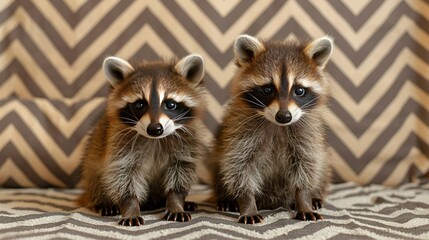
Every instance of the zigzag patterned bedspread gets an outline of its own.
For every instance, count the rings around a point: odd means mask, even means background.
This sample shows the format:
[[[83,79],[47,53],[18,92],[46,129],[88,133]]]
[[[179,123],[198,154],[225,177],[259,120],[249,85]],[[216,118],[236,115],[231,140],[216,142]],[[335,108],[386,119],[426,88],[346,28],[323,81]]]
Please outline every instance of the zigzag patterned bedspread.
[[[143,212],[146,224],[140,227],[122,227],[117,225],[118,217],[101,217],[85,209],[75,207],[74,200],[79,195],[80,190],[38,189],[0,189],[0,239],[41,239],[62,238],[85,239],[174,239],[178,238],[189,239],[306,239],[429,239],[429,183],[421,184],[408,184],[393,188],[389,188],[376,185],[365,187],[360,187],[350,183],[332,185],[325,207],[320,211],[327,219],[316,222],[303,222],[292,219],[293,212],[280,209],[269,211],[261,211],[266,221],[261,224],[250,226],[236,223],[237,213],[221,213],[214,209],[212,204],[205,202],[210,197],[211,191],[207,186],[198,186],[193,189],[190,199],[199,202],[199,208],[192,216],[192,221],[184,223],[169,222],[160,220],[163,214],[162,209],[150,212]]]

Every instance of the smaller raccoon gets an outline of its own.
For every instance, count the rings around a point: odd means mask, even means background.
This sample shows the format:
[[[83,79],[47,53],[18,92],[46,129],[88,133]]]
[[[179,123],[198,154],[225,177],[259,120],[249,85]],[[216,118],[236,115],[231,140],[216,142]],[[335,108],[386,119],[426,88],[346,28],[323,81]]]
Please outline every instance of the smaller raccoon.
[[[238,70],[232,82],[232,97],[229,102],[214,146],[212,160],[218,204],[218,210],[240,210],[239,222],[247,224],[262,222],[264,218],[258,213],[258,209],[292,208],[296,209],[295,219],[308,220],[324,219],[321,215],[312,211],[321,207],[330,176],[330,168],[328,163],[327,146],[325,139],[324,122],[321,113],[330,97],[329,84],[323,73],[326,64],[332,53],[333,41],[330,37],[323,37],[309,43],[302,43],[295,41],[263,41],[248,35],[241,35],[235,40],[234,51]]]
[[[191,203],[185,204],[185,198],[196,179],[196,161],[204,156],[205,146],[200,135],[201,119],[205,106],[204,94],[205,90],[202,84],[202,78],[204,73],[203,60],[200,56],[194,54],[186,57],[177,62],[154,62],[132,65],[122,59],[114,57],[107,57],[102,65],[111,87],[104,114],[98,122],[88,140],[82,163],[84,192],[79,200],[80,204],[104,215],[112,216],[121,213],[122,217],[118,224],[128,226],[138,226],[145,223],[139,211],[166,207],[165,219],[173,221],[188,221],[192,216],[184,210],[191,210],[196,206]]]

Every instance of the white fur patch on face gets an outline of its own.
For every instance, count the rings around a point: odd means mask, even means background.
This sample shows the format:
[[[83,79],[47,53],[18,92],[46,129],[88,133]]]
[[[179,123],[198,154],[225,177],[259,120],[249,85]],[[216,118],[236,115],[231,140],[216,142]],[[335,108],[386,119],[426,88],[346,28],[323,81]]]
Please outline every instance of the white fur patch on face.
[[[304,78],[302,78],[297,80],[298,83],[305,88],[309,88],[313,91],[317,93],[318,93],[322,92],[322,88],[318,81],[309,81],[311,80]]]
[[[148,114],[145,114],[134,127],[134,131],[135,130],[140,134],[144,136],[150,138],[154,138],[147,134],[147,128],[150,123],[150,118]]]
[[[293,102],[292,102],[288,105],[288,109],[289,111],[292,115],[292,119],[290,123],[287,124],[291,124],[299,120],[303,113],[301,109]]]
[[[289,83],[288,88],[288,92],[290,93],[293,86],[294,86],[295,78],[295,74],[291,73],[288,75],[288,85]]]
[[[277,124],[279,123],[275,120],[275,116],[276,114],[279,110],[279,106],[278,102],[273,102],[273,103],[266,107],[263,112],[258,112],[262,115],[268,120],[272,122],[273,123]]]
[[[182,102],[185,103],[186,106],[191,107],[197,107],[198,105],[198,103],[192,98],[188,96],[180,95],[172,93],[169,93],[166,99],[173,99],[175,102],[180,103]]]
[[[161,115],[160,120],[160,122],[163,127],[164,131],[163,133],[159,138],[165,137],[172,134],[176,131],[177,127],[175,125],[174,121],[169,118],[169,117],[165,115]]]
[[[150,119],[149,115],[146,114],[141,118],[139,122],[134,128],[137,132],[147,138],[154,139],[158,139],[163,138],[174,133],[180,126],[176,126],[174,122],[169,117],[165,115],[161,115],[159,122],[162,125],[163,129],[163,134],[160,134],[162,135],[156,137],[152,136],[147,133],[147,128],[151,122]]]
[[[160,89],[158,92],[159,96],[159,103],[161,106],[163,99],[164,101],[165,94],[165,90],[164,89]]]
[[[289,103],[288,107],[288,111],[292,114],[292,120],[288,123],[283,124],[276,121],[275,117],[277,113],[279,110],[279,104],[276,102],[274,102],[271,104],[261,112],[259,113],[262,115],[268,120],[273,123],[280,126],[286,126],[294,123],[300,119],[300,118],[303,114],[302,110],[293,102]]]

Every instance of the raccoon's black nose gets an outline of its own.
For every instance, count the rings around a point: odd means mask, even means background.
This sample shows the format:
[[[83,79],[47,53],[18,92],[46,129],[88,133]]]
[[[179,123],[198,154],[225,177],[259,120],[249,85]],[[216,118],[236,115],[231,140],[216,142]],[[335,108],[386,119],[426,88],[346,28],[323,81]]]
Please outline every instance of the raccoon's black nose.
[[[289,123],[292,119],[292,114],[288,111],[278,111],[275,117],[275,118],[277,122],[282,124]]]
[[[147,133],[151,136],[159,136],[163,134],[163,128],[161,124],[159,123],[150,123],[147,128]]]

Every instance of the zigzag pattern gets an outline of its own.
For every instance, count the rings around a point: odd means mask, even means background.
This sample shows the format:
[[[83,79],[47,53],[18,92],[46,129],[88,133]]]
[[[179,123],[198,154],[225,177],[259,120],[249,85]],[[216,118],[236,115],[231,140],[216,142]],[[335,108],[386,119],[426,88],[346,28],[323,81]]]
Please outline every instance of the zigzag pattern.
[[[94,1],[11,1],[0,2],[0,97],[37,98],[61,99],[65,98],[86,99],[105,96],[107,88],[100,66],[104,57],[108,55],[149,60],[169,57],[175,55],[180,57],[193,52],[201,53],[206,63],[206,74],[205,81],[210,94],[208,98],[209,105],[205,125],[213,133],[222,117],[223,107],[229,96],[229,83],[235,71],[233,60],[232,45],[237,35],[246,33],[267,38],[283,39],[293,37],[306,39],[318,37],[327,33],[335,38],[336,49],[327,70],[332,83],[334,97],[327,115],[329,130],[328,138],[331,145],[336,180],[352,180],[362,184],[373,182],[394,185],[407,180],[408,169],[415,168],[421,173],[429,171],[429,123],[427,103],[429,99],[429,3],[423,0],[321,1],[304,0],[230,1],[220,2],[211,0],[193,1],[134,1],[130,0]],[[39,133],[29,128],[25,130],[22,125],[13,129],[4,127],[0,132],[13,131],[24,137],[23,131],[31,131],[36,143],[29,144],[29,148],[36,149],[36,145],[46,152],[49,145],[42,146]],[[12,164],[22,172],[23,166],[16,165],[18,157],[7,157],[0,161],[0,170]],[[0,151],[5,152],[6,145],[10,151],[19,152],[18,143],[4,144]],[[65,152],[67,142],[56,141],[62,146],[49,146],[62,150],[66,157],[72,152]],[[53,132],[45,135],[49,138],[59,135]],[[27,181],[41,183],[40,179]]]
[[[104,98],[96,98],[85,101],[64,103],[63,101],[58,101],[45,99],[23,100],[17,100],[9,99],[0,101],[0,182],[9,187],[29,187],[34,186],[47,187],[51,186],[62,187],[74,187],[79,179],[79,164],[84,140],[91,127],[102,113],[104,105]]]
[[[0,197],[0,233],[4,239],[41,238],[128,239],[134,238],[147,239],[283,239],[354,239],[358,238],[367,239],[427,239],[429,235],[428,217],[429,185],[406,184],[394,189],[380,186],[358,187],[350,183],[333,186],[326,202],[326,206],[318,211],[326,217],[323,221],[313,221],[303,222],[292,219],[294,212],[280,208],[273,210],[260,211],[266,222],[252,226],[244,225],[236,222],[238,214],[229,212],[219,212],[210,204],[198,202],[198,210],[192,213],[192,220],[186,223],[170,222],[161,219],[164,213],[163,209],[147,212],[142,212],[145,224],[134,228],[118,226],[117,221],[120,216],[108,217],[97,216],[95,213],[83,208],[76,209],[75,200],[82,191],[75,190],[7,189],[2,189]],[[206,199],[211,195],[207,188],[201,188],[196,191],[191,191],[189,200]]]

